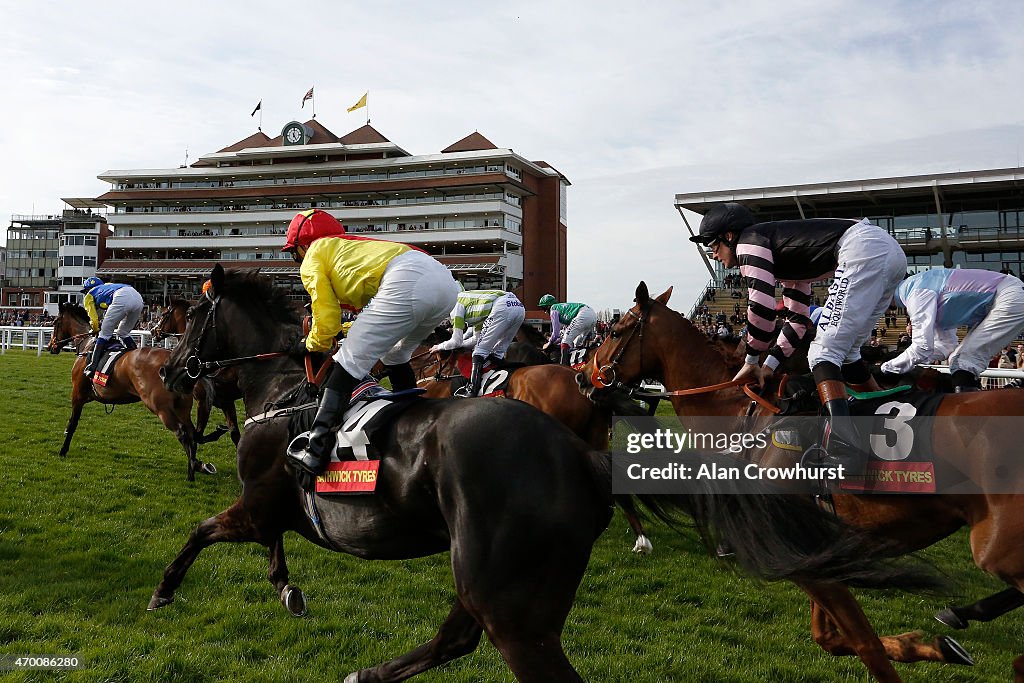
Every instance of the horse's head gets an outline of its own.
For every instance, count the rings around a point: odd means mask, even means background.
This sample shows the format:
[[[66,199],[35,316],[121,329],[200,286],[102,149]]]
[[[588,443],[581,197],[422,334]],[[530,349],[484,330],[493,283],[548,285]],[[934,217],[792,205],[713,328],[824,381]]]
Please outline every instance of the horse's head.
[[[58,314],[53,321],[53,331],[46,349],[52,354],[59,354],[62,348],[70,341],[76,341],[80,338],[88,335],[89,326],[88,315],[80,306],[72,303],[60,302]]]
[[[189,307],[188,303],[179,299],[173,301],[161,311],[160,316],[156,324],[152,330],[152,334],[154,342],[158,342],[168,335],[181,334],[184,330],[187,323],[187,319],[186,315]]]
[[[215,361],[281,350],[285,345],[284,337],[297,337],[300,320],[285,291],[275,289],[269,279],[255,271],[227,271],[217,263],[211,272],[210,285],[196,303],[187,309],[185,327],[179,342],[160,371],[165,386],[172,391],[189,394],[199,379],[211,370],[206,364]]]
[[[627,384],[649,377],[659,376],[661,368],[661,356],[657,347],[666,342],[657,326],[650,324],[673,313],[666,306],[672,292],[672,287],[654,299],[650,298],[647,286],[642,280],[635,291],[635,305],[611,326],[607,337],[592,358],[591,383],[598,388],[612,387],[616,382]]]

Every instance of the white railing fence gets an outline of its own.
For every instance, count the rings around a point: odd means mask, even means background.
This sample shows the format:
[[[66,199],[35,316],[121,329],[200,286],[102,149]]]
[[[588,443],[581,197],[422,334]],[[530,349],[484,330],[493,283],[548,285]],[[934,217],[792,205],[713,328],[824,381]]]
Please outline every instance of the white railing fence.
[[[20,347],[22,351],[35,350],[37,356],[41,356],[52,336],[52,327],[0,326],[0,353],[5,354],[8,350]],[[166,337],[160,344],[155,344],[151,332],[147,330],[132,330],[131,335],[140,346],[151,346],[158,345],[171,349],[178,340],[172,337]]]

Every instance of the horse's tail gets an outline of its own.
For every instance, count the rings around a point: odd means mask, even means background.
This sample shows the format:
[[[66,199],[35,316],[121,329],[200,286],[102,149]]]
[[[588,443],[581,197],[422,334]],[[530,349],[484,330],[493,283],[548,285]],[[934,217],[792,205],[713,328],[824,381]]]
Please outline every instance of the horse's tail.
[[[690,481],[704,490],[695,495],[659,495],[639,494],[635,497],[653,515],[671,524],[676,522],[680,513],[690,516],[707,548],[713,549],[723,544],[733,551],[736,564],[744,572],[764,580],[773,581],[839,582],[852,587],[897,589],[920,592],[936,592],[946,587],[946,582],[933,567],[918,560],[894,559],[899,553],[893,546],[854,529],[818,507],[809,497],[771,493],[766,488],[762,491],[740,493],[723,489],[737,482],[710,480]]]

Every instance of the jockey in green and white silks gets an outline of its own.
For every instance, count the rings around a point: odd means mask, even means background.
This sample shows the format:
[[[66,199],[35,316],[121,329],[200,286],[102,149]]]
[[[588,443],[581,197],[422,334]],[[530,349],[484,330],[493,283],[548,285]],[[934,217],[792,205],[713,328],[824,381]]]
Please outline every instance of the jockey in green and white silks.
[[[558,303],[554,296],[546,293],[537,304],[545,311],[549,311],[552,331],[545,349],[556,343],[561,346],[560,363],[568,366],[571,353],[574,349],[584,346],[586,342],[594,333],[597,321],[597,316],[593,309],[582,303],[566,302]]]
[[[99,277],[93,276],[85,280],[81,292],[85,295],[83,304],[90,318],[92,331],[98,334],[89,362],[85,369],[86,374],[93,372],[103,352],[110,344],[115,335],[128,350],[138,348],[130,335],[141,315],[144,304],[142,297],[133,287],[125,284],[106,284]]]
[[[488,356],[502,359],[525,317],[525,309],[520,301],[513,293],[500,290],[466,290],[458,295],[456,304],[450,315],[453,327],[453,333],[450,339],[431,348],[432,352],[449,351],[461,348],[473,348],[469,396],[474,397],[479,394],[483,366]]]

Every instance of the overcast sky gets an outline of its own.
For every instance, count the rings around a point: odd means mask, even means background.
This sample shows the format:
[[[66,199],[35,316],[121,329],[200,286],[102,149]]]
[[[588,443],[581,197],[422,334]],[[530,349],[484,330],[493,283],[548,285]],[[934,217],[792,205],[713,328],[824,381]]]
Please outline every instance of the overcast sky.
[[[263,2],[34,2],[0,0],[0,218],[5,228],[11,214],[59,212],[62,197],[96,197],[108,188],[95,176],[108,169],[171,168],[226,146],[256,131],[252,108],[263,100],[263,130],[273,137],[291,119],[307,120],[311,108],[300,109],[302,94],[315,85],[317,120],[340,136],[364,124],[364,111],[345,112],[368,89],[372,126],[413,154],[435,153],[474,130],[529,159],[546,161],[569,177],[569,297],[602,308],[627,306],[641,277],[656,291],[675,285],[674,308],[687,311],[708,276],[673,205],[674,193],[931,172],[1019,166],[1024,142],[1024,3],[789,0],[622,2]]]

